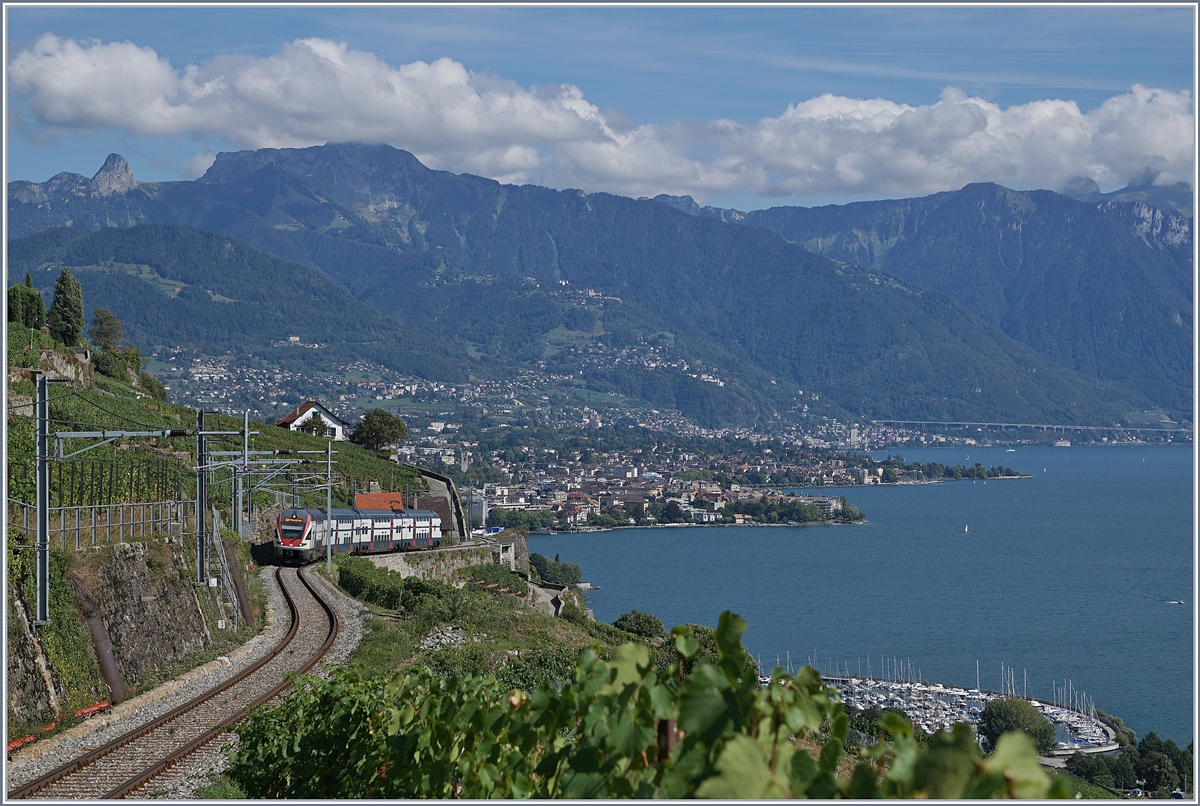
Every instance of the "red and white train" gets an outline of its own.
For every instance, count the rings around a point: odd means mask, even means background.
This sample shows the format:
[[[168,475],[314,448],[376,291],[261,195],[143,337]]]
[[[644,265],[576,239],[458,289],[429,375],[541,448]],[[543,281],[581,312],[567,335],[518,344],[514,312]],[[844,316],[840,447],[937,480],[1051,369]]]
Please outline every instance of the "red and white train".
[[[332,553],[377,553],[432,548],[441,546],[442,534],[441,518],[437,513],[426,510],[400,510],[338,508],[332,509],[332,518],[327,518],[325,509],[284,509],[279,517],[273,556],[285,562],[307,563],[326,556],[326,540],[331,541]]]

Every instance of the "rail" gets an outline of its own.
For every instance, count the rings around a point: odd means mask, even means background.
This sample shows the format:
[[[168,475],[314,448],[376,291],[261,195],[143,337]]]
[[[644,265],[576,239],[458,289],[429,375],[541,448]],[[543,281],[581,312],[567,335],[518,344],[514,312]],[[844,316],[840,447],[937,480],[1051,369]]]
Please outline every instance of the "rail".
[[[55,800],[65,796],[52,792],[55,786],[65,784],[68,777],[83,771],[85,780],[76,786],[93,787],[81,797],[121,798],[133,792],[186,757],[217,738],[252,709],[274,698],[292,684],[290,675],[266,669],[275,660],[285,662],[294,651],[289,649],[300,632],[302,625],[300,607],[282,582],[283,568],[276,568],[276,575],[290,612],[290,625],[287,634],[267,656],[213,689],[157,718],[37,778],[9,791],[9,799],[48,797]],[[116,786],[104,782],[105,777],[99,765],[107,758],[145,737],[153,745],[156,736],[169,736],[175,733],[175,725],[186,728],[185,720],[196,715],[192,712],[200,713],[202,726],[197,735],[185,744],[147,762],[138,762],[134,774],[118,773]],[[286,671],[307,672],[323,657],[337,637],[339,626],[336,612],[301,571],[296,576],[325,613],[329,626],[322,645],[303,665]],[[246,679],[262,671],[270,688],[256,696],[251,692],[249,702],[224,705],[224,713],[215,719],[205,716],[201,708],[209,705],[227,691],[238,696],[255,687]],[[39,794],[51,789],[50,796]],[[244,681],[247,685],[233,688]]]

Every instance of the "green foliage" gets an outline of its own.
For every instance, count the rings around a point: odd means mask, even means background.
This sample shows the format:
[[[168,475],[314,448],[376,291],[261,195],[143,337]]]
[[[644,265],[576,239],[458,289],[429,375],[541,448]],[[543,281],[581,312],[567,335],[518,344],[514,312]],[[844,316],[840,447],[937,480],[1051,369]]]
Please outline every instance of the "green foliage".
[[[505,529],[518,529],[526,532],[551,530],[555,524],[554,514],[546,510],[532,511],[495,508],[489,511],[487,518],[488,525]]]
[[[69,555],[65,552],[51,548],[50,557],[49,598],[50,624],[39,628],[38,634],[49,663],[57,673],[64,687],[63,712],[89,706],[108,697],[108,689],[103,680],[95,658],[90,635],[75,605],[75,598],[70,578]],[[35,552],[19,545],[23,541],[10,530],[7,552],[9,581],[18,587],[31,619],[35,614],[36,593],[35,582]]]
[[[1080,799],[1091,799],[1114,800],[1122,797],[1121,792],[1107,785],[1092,782],[1073,774],[1066,770],[1055,773],[1056,777],[1065,778],[1076,793],[1076,797]]]
[[[47,315],[47,323],[54,338],[68,347],[73,346],[78,342],[84,327],[84,312],[82,288],[71,272],[64,268],[60,273],[55,283],[53,300]]]
[[[29,285],[16,285],[9,287],[7,294],[7,314],[9,323],[17,323],[26,328],[40,329],[45,326],[45,304],[42,295]]]
[[[89,331],[89,338],[93,344],[107,351],[116,351],[119,343],[124,337],[124,327],[118,318],[109,311],[97,307],[93,312],[93,323]]]
[[[770,499],[764,498],[759,500],[749,499],[729,502],[724,510],[727,515],[738,514],[746,514],[761,522],[782,523],[807,523],[823,521],[828,519],[819,507],[813,504],[807,504],[795,499],[787,498]]]
[[[1048,753],[1053,747],[1055,740],[1055,727],[1031,704],[1022,698],[1004,698],[990,701],[984,706],[979,723],[979,732],[988,747],[996,747],[999,739],[1003,734],[1014,731],[1022,731],[1030,737],[1040,753]]]
[[[166,401],[166,390],[162,382],[146,371],[138,371],[138,377],[142,388],[156,400],[161,401]]]
[[[405,580],[400,574],[377,566],[366,558],[343,555],[337,555],[337,582],[350,596],[393,610],[401,609],[404,597]]]
[[[504,690],[518,689],[531,691],[541,686],[561,687],[571,679],[579,652],[563,645],[535,646],[501,651],[486,648],[476,643],[471,643],[462,647],[438,650],[424,656],[420,662],[433,674],[446,677],[464,677],[487,674],[494,675],[499,686]]]
[[[92,364],[97,372],[113,379],[128,382],[127,364],[118,352],[106,350],[102,350],[92,353]]]
[[[540,685],[528,691],[506,685],[493,674],[447,674],[421,666],[392,676],[365,677],[352,670],[336,670],[330,680],[306,677],[286,703],[257,710],[235,728],[241,741],[230,759],[229,778],[250,798],[592,798],[599,797],[756,799],[770,797],[1042,797],[1067,795],[1067,787],[1047,779],[1027,738],[1004,736],[992,758],[982,759],[969,728],[936,737],[929,749],[913,741],[906,722],[893,714],[888,727],[895,739],[874,749],[847,781],[836,778],[848,722],[839,698],[810,667],[790,677],[777,670],[768,687],[761,686],[740,642],[744,621],[725,612],[715,632],[718,661],[698,663],[686,674],[680,664],[698,652],[698,643],[681,627],[672,632],[676,662],[658,671],[645,644],[624,644],[606,661],[590,648],[580,654],[565,686]],[[792,739],[819,739],[822,747],[816,759]]]
[[[328,432],[328,428],[323,418],[315,410],[312,415],[306,420],[301,423],[297,430],[315,437],[322,438],[326,437]]]
[[[620,616],[612,623],[614,627],[636,635],[651,638],[657,638],[665,635],[665,629],[663,623],[657,616],[639,611],[635,609]]]
[[[110,311],[123,322],[127,338],[150,349],[162,346],[201,346],[207,353],[250,352],[268,362],[293,362],[308,371],[326,369],[357,359],[372,360],[401,372],[448,381],[466,380],[466,360],[427,332],[401,323],[357,300],[318,269],[304,253],[286,249],[286,260],[269,256],[228,235],[199,231],[176,226],[147,224],[125,230],[106,226],[98,231],[55,229],[9,242],[10,268],[32,269],[40,288],[48,268],[69,267],[82,285],[87,303]],[[280,346],[291,335],[299,335],[304,342],[325,345],[316,351]]]
[[[350,437],[352,443],[375,450],[383,450],[403,442],[407,435],[407,425],[403,419],[382,409],[376,408],[367,412],[360,423],[353,431]]]
[[[1154,792],[1168,793],[1180,786],[1182,777],[1189,774],[1193,767],[1192,744],[1185,750],[1181,750],[1172,738],[1164,741],[1154,732],[1150,732],[1138,743],[1136,753],[1128,749],[1122,752],[1122,757],[1128,755],[1138,778],[1145,781],[1147,789]]]
[[[8,350],[7,365],[11,367],[37,367],[41,349],[52,349],[56,347],[53,337],[41,330],[32,330],[17,322],[12,321],[8,322]]]
[[[525,580],[504,566],[492,564],[480,564],[459,569],[457,573],[459,577],[467,580],[484,584],[495,584],[502,588],[507,588],[510,592],[523,597],[528,594],[528,585]]]
[[[577,585],[582,579],[582,573],[579,565],[570,563],[559,563],[556,559],[552,560],[538,553],[530,553],[530,565],[536,569],[541,579],[547,582],[566,585]]]
[[[563,602],[559,612],[559,617],[577,626],[586,628],[591,621],[578,594],[568,591],[559,595]]]
[[[1071,774],[1085,781],[1109,788],[1117,786],[1117,780],[1113,773],[1113,764],[1117,759],[1109,759],[1103,756],[1086,754],[1076,752],[1066,761],[1066,770]]]
[[[241,800],[245,799],[245,793],[224,774],[216,774],[210,772],[208,776],[210,784],[198,787],[195,792],[195,797],[200,800],[223,801]]]

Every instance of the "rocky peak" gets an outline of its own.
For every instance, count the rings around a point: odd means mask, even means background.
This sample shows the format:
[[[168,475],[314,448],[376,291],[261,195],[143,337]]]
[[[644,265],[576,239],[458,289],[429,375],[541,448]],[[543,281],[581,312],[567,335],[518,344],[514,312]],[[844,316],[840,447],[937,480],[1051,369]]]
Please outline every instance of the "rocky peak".
[[[119,154],[111,153],[102,167],[92,179],[95,193],[103,197],[125,193],[137,187],[130,164]]]

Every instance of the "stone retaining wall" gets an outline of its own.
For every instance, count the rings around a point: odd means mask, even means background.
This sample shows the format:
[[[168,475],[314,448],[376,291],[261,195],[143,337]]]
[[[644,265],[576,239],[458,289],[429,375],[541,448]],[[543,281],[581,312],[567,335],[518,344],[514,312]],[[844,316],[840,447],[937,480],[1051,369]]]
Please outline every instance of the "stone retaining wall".
[[[482,543],[444,547],[436,549],[373,555],[365,555],[378,567],[386,568],[407,577],[412,576],[449,582],[454,582],[456,570],[474,565],[492,564],[500,553],[497,549],[504,546],[511,546],[510,550],[502,555],[506,561],[511,554],[513,570],[527,573],[529,569],[528,552],[524,536],[518,533],[497,538],[495,543]]]

